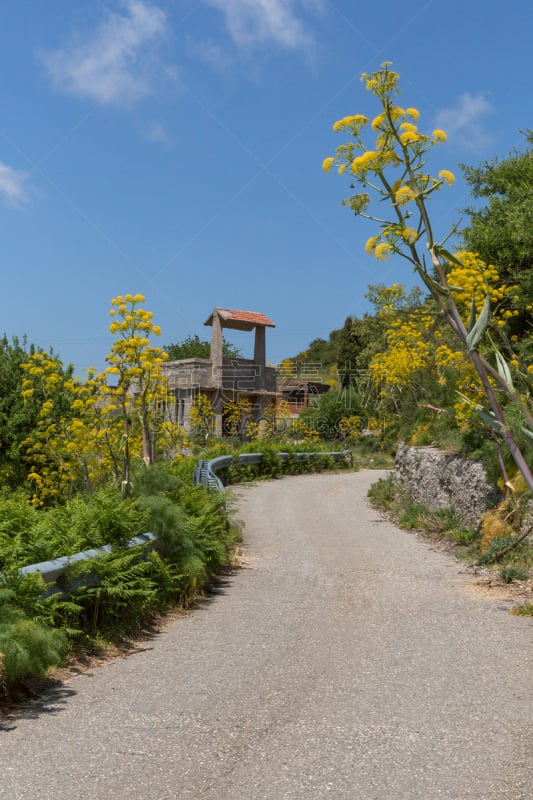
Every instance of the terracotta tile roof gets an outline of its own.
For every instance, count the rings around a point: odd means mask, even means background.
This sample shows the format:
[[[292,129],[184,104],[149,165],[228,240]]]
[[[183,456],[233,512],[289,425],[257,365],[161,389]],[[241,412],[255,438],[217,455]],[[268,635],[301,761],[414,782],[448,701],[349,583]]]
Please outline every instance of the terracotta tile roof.
[[[224,322],[226,327],[234,327],[242,328],[246,330],[250,330],[255,326],[275,327],[275,324],[265,315],[260,313],[241,310],[236,310],[216,307],[204,325],[212,325],[213,316],[216,312]]]

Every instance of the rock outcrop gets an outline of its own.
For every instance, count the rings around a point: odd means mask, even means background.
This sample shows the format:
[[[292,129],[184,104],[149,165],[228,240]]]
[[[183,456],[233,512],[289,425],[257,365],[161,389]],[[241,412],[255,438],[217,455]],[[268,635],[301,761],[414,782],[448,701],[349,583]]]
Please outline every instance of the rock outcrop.
[[[413,503],[423,505],[432,510],[450,508],[454,510],[463,524],[470,527],[477,527],[484,512],[498,503],[502,495],[488,483],[484,468],[480,463],[464,459],[433,447],[411,447],[400,445],[397,452],[395,462],[394,480],[409,493]]]

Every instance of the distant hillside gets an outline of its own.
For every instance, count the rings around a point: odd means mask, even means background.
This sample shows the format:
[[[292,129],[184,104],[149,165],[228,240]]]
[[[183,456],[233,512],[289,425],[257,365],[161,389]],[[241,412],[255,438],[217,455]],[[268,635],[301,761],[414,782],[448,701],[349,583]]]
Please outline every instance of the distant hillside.
[[[384,326],[382,321],[370,314],[365,314],[363,318],[352,316],[347,317],[342,328],[331,330],[328,339],[319,338],[312,340],[307,348],[282,363],[281,368],[293,372],[295,377],[328,381],[341,379],[346,370],[367,369],[372,356],[382,347]]]

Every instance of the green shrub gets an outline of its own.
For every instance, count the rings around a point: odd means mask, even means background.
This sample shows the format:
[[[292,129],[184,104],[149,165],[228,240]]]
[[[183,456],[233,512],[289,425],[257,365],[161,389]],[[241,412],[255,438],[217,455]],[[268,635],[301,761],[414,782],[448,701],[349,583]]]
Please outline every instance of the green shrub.
[[[518,616],[533,616],[533,603],[530,602],[523,604],[517,606],[511,610],[511,614]]]
[[[412,505],[405,509],[400,515],[398,521],[398,526],[407,530],[420,529],[424,527],[424,521],[426,514],[426,508],[420,505]]]
[[[379,479],[371,485],[368,491],[368,497],[372,505],[377,508],[386,511],[390,510],[395,500],[395,489],[392,476],[387,476],[389,477]]]
[[[509,566],[511,567],[505,567],[500,570],[499,575],[501,579],[504,583],[508,584],[514,581],[523,581],[527,580],[529,576],[529,572],[527,570],[515,567]]]
[[[16,605],[16,597],[13,591],[4,586],[0,591],[0,694],[7,695],[14,686],[30,677],[42,677],[50,667],[59,663],[66,652],[67,642],[65,634],[61,631],[53,629],[41,622],[28,617],[21,608]]]

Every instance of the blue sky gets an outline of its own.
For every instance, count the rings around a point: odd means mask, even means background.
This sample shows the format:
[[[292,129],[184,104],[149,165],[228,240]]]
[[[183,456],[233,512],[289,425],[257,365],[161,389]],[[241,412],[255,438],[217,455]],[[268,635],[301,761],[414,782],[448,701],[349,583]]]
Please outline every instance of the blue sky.
[[[277,325],[267,338],[267,356],[274,364],[342,325],[347,314],[361,316],[370,308],[363,296],[369,283],[413,282],[402,261],[376,262],[364,253],[364,243],[372,231],[339,203],[348,193],[348,176],[326,175],[320,165],[342,140],[331,128],[333,121],[348,114],[378,112],[358,77],[388,59],[402,76],[402,104],[421,109],[420,129],[444,128],[449,141],[434,151],[434,166],[459,172],[458,163],[476,164],[522,145],[520,130],[531,127],[531,103],[533,6],[529,0],[515,0],[505,5],[478,0],[384,0],[375,4],[349,0],[4,0],[0,14],[0,57],[3,88],[0,121],[0,266],[2,277],[0,334],[17,335],[54,350],[78,369],[102,366],[112,339],[108,333],[110,299],[119,294],[142,292],[162,331],[160,343],[176,342],[191,334],[210,337],[203,323],[215,305],[267,313]],[[461,179],[432,201],[434,228],[444,234],[470,200]],[[252,343],[229,336],[248,352]]]

